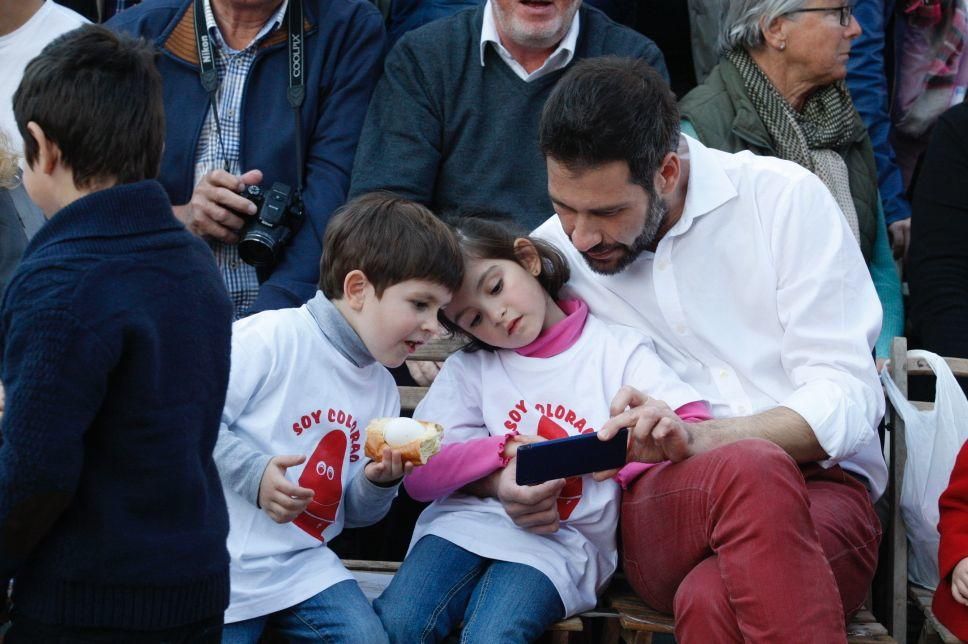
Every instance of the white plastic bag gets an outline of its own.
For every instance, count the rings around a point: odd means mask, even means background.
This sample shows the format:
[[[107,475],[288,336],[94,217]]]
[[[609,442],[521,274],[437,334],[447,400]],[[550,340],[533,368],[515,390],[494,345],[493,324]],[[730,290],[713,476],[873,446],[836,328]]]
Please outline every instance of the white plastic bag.
[[[968,437],[968,401],[943,358],[929,351],[913,350],[907,354],[912,358],[923,359],[933,370],[937,379],[935,405],[932,410],[918,410],[901,393],[885,369],[881,375],[888,398],[905,423],[907,458],[904,468],[901,495],[901,513],[906,526],[908,539],[908,574],[910,581],[933,590],[939,583],[938,558],[939,536],[937,528],[939,517],[938,499],[948,484],[951,472],[960,449]]]

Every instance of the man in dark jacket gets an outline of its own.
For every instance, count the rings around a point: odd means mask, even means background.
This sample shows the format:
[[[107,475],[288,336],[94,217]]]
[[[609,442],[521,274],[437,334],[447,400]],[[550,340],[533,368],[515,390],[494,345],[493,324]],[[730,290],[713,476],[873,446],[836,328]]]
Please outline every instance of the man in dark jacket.
[[[331,212],[345,201],[354,154],[368,101],[382,62],[385,36],[381,16],[369,0],[194,0],[148,0],[114,17],[108,26],[153,40],[162,51],[157,64],[164,80],[165,108],[169,124],[160,178],[175,207],[175,214],[192,232],[209,240],[234,304],[236,318],[260,310],[300,305],[315,293],[324,231]],[[260,184],[267,190],[277,181],[294,189],[302,184],[305,221],[298,233],[287,242],[277,263],[258,270],[240,260],[238,245],[243,224],[256,210],[255,204],[239,195],[246,185]],[[202,86],[194,17],[198,6],[213,54],[218,90],[212,95]],[[305,97],[299,109],[301,128],[288,97],[291,70],[304,80]],[[304,38],[301,56],[290,58],[288,42],[299,37],[297,24],[289,25],[288,15],[301,8]]]

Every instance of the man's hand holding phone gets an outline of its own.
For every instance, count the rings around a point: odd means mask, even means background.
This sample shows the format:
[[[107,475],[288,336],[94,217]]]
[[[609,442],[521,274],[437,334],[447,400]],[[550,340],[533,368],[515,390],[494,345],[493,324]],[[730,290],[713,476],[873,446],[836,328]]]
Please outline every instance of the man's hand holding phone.
[[[609,440],[624,428],[629,428],[628,451],[628,462],[658,463],[666,460],[680,462],[697,452],[694,433],[665,402],[651,398],[630,386],[623,386],[615,396],[610,406],[611,417],[598,432],[600,440]],[[597,480],[604,480],[616,474],[618,470],[614,469],[596,473],[593,477]]]

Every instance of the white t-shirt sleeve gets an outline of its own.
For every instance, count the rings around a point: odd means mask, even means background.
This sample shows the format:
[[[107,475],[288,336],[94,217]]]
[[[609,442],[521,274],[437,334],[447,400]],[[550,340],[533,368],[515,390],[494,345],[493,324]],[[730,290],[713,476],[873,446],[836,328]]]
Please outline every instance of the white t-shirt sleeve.
[[[255,445],[233,432],[233,426],[268,380],[272,363],[272,350],[262,337],[249,324],[242,327],[237,323],[233,328],[230,375],[225,404],[221,418],[219,435],[213,454],[223,485],[236,492],[245,499],[257,505],[259,487],[263,473],[273,454],[263,454]]]

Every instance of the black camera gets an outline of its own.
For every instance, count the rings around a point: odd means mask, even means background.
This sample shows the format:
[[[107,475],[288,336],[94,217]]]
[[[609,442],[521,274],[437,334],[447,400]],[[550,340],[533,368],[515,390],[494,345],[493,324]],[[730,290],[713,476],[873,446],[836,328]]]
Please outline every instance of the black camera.
[[[287,185],[276,181],[268,192],[256,185],[247,186],[241,195],[257,205],[257,214],[247,218],[241,234],[241,240],[238,246],[239,257],[250,265],[261,268],[273,266],[277,261],[287,241],[296,233],[303,223],[304,215],[303,206],[298,191],[294,191]]]

